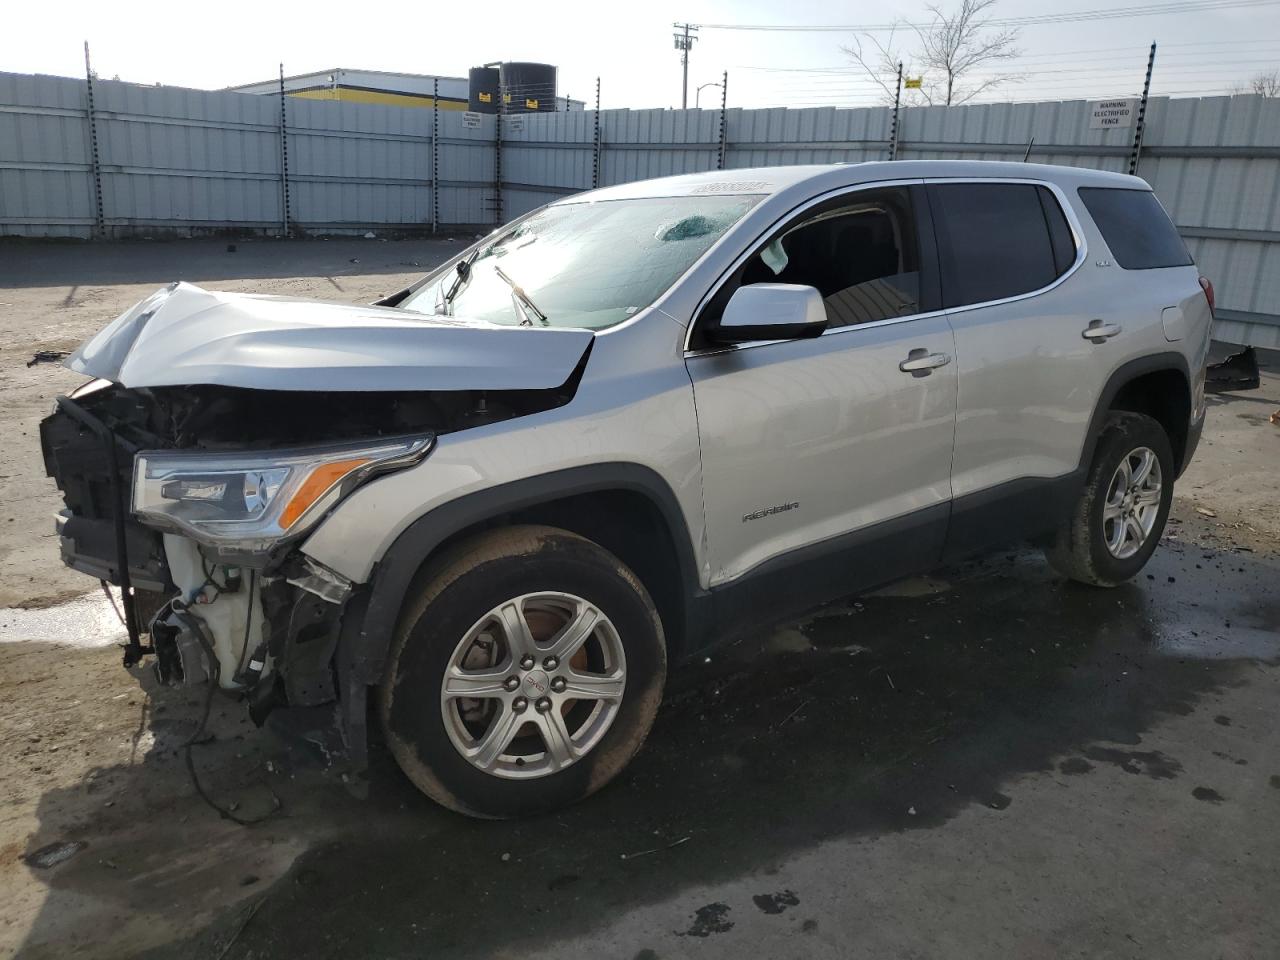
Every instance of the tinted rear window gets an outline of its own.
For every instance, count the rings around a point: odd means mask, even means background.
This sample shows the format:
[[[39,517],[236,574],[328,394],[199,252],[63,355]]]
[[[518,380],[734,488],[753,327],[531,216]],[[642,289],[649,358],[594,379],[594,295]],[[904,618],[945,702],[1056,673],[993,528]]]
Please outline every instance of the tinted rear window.
[[[1055,197],[1047,190],[1028,184],[990,183],[931,184],[929,193],[937,234],[944,302],[947,308],[992,301],[1029,293],[1050,285],[1075,261],[1075,246],[1069,228]]]
[[[1103,188],[1079,188],[1079,194],[1107,243],[1115,260],[1122,268],[1134,270],[1186,266],[1193,262],[1175,227],[1153,193],[1143,190]]]

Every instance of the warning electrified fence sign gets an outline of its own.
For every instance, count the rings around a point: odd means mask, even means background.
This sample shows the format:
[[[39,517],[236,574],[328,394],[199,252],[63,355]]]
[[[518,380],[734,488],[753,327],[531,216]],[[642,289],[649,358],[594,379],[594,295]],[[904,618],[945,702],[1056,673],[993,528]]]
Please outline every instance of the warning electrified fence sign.
[[[1090,129],[1125,129],[1133,126],[1138,112],[1139,99],[1126,99],[1095,101],[1090,103]]]

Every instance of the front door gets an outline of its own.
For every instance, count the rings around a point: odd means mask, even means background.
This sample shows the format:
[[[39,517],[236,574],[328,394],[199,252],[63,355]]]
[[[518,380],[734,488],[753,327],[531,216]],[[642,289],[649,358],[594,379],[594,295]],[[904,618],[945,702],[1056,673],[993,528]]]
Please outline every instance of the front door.
[[[853,191],[815,205],[763,241],[708,302],[695,324],[713,324],[734,288],[757,281],[815,286],[824,298],[830,328],[819,338],[715,348],[699,341],[695,325],[686,362],[693,382],[699,428],[711,585],[725,585],[755,571],[777,570],[797,559],[821,567],[825,553],[838,565],[842,546],[876,548],[886,535],[901,535],[894,550],[867,555],[876,579],[891,579],[907,571],[900,567],[927,568],[939,558],[950,497],[950,472],[957,402],[953,336],[945,316],[936,311],[937,285],[933,259],[922,255],[920,240],[930,229],[918,187],[898,186]]]

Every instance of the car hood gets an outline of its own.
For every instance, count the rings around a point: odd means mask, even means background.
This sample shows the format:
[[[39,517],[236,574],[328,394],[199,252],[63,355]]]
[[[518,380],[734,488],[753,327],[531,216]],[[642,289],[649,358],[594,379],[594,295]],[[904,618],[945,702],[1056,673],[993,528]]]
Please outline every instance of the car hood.
[[[466,319],[418,314],[387,307],[346,305],[307,299],[216,292],[177,282],[143,300],[82,345],[65,362],[70,369],[131,388],[204,384],[257,389],[315,391],[472,390],[548,389],[565,384],[594,339],[591,331],[494,325]]]

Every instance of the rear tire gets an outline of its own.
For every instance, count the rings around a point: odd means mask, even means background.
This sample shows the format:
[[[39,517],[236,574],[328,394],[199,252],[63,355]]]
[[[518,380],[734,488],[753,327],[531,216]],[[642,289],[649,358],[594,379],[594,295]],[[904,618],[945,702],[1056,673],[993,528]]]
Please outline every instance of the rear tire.
[[[605,785],[629,763],[651,729],[662,695],[667,665],[662,625],[646,589],[626,566],[597,544],[561,529],[518,525],[485,532],[449,551],[419,578],[397,631],[381,701],[381,715],[387,741],[402,770],[417,787],[442,805],[474,817],[502,819],[543,812],[578,801]]]
[[[1109,414],[1098,441],[1084,488],[1068,520],[1058,531],[1045,552],[1050,565],[1073,581],[1110,588],[1131,579],[1141,571],[1159,543],[1171,504],[1176,471],[1170,442],[1162,426],[1150,416],[1117,410]]]

